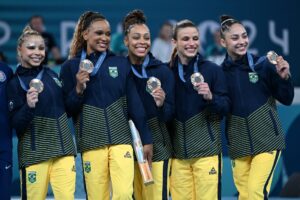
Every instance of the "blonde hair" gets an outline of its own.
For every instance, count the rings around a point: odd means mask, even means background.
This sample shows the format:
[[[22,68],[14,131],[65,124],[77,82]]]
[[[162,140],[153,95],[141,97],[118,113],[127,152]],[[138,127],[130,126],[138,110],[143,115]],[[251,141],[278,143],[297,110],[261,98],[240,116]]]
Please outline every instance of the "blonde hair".
[[[23,44],[27,37],[32,36],[38,36],[42,37],[40,33],[34,30],[28,25],[26,26],[24,27],[26,28],[24,28],[22,33],[18,39],[18,46],[21,46]]]
[[[80,16],[80,17],[75,28],[75,29],[71,43],[70,47],[69,58],[69,59],[75,57],[78,52],[83,51],[81,50],[85,48],[86,43],[83,37],[83,32],[95,21],[99,21],[106,20],[106,18],[104,16],[97,12],[88,11],[84,13]]]

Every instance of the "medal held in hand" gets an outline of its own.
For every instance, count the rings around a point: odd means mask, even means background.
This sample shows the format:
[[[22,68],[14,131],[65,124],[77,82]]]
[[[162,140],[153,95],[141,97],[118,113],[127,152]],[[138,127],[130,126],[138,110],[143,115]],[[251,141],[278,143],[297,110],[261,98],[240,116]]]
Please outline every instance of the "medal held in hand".
[[[277,64],[277,62],[278,54],[274,51],[270,51],[267,53],[267,57],[269,61],[269,62],[275,65]]]
[[[147,88],[146,88],[149,93],[151,93],[156,89],[161,87],[161,83],[160,80],[155,77],[150,77],[147,82]]]
[[[196,84],[201,83],[205,82],[204,81],[204,78],[201,73],[197,72],[195,74],[194,72],[191,76],[191,82],[193,85],[195,90],[197,90],[196,85]]]
[[[39,79],[35,78],[36,79],[32,79],[29,84],[30,89],[32,87],[36,89],[38,93],[41,93],[43,91],[44,87],[44,86],[43,82]]]
[[[92,73],[94,69],[94,65],[90,60],[86,59],[85,59],[81,61],[79,66],[81,70],[85,71],[89,73]]]

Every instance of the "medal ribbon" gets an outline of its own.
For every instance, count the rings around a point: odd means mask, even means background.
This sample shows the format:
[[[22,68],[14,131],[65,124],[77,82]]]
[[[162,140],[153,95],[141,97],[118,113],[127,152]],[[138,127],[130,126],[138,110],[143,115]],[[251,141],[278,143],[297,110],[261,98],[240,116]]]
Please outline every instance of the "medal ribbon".
[[[142,74],[141,74],[135,69],[133,65],[131,65],[131,68],[133,72],[137,77],[142,78],[148,78],[146,71],[146,67],[148,66],[149,60],[150,60],[149,55],[147,55],[144,60],[142,66]]]
[[[178,60],[178,71],[180,79],[184,82],[186,82],[186,81],[183,74],[183,66],[180,62],[180,60]],[[198,54],[194,63],[194,73],[199,72],[198,65],[198,61],[199,57]]]
[[[107,54],[106,52],[103,52],[99,57],[93,70],[91,74],[89,75],[92,76],[96,75],[96,74],[100,68]],[[81,55],[81,59],[80,61],[84,60],[86,57],[86,51],[84,50],[82,50]]]
[[[247,52],[247,55],[249,66],[254,73],[255,71],[255,66],[261,63],[266,60],[267,57],[265,56],[260,57],[256,63],[254,64],[253,58],[251,54]]]
[[[21,86],[23,90],[27,92],[29,89],[25,84],[24,82],[18,74],[17,75],[17,76],[19,80]],[[37,79],[41,80],[42,78],[44,73],[44,69],[42,69],[38,74],[35,79]],[[19,65],[18,66],[19,68]]]

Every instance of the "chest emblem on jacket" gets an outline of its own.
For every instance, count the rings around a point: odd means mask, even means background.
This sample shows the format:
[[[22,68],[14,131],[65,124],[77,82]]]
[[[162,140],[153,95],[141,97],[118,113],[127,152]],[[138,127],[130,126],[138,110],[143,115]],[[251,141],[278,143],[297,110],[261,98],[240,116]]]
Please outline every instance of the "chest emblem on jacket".
[[[4,72],[2,71],[0,71],[0,82],[4,82],[6,80],[6,76]]]
[[[250,72],[248,73],[249,77],[249,81],[253,83],[254,83],[258,82],[259,78],[257,74],[258,73],[253,72]]]
[[[118,70],[117,66],[110,66],[109,69],[109,75],[113,78],[119,77],[118,76]]]

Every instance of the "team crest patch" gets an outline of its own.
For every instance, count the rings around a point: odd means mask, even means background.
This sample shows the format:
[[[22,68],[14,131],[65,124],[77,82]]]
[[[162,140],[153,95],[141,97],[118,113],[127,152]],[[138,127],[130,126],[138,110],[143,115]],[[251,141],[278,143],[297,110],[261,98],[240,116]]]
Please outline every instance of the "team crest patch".
[[[31,183],[35,183],[36,181],[36,172],[34,171],[30,171],[32,172],[28,172],[28,181]]]
[[[6,76],[4,72],[2,71],[0,71],[0,82],[4,82],[6,80]]]
[[[118,68],[115,66],[110,66],[109,69],[109,75],[114,78],[118,77]]]
[[[59,87],[62,87],[62,85],[61,81],[54,77],[53,79]]]
[[[91,166],[90,162],[86,161],[88,162],[84,162],[84,171],[87,173],[91,172]]]
[[[254,83],[258,82],[259,78],[257,74],[258,73],[253,72],[251,72],[247,75],[249,75],[249,81],[253,83]]]

